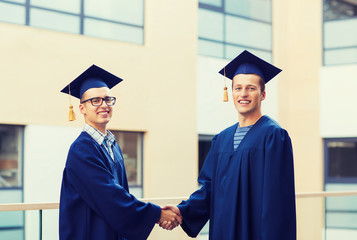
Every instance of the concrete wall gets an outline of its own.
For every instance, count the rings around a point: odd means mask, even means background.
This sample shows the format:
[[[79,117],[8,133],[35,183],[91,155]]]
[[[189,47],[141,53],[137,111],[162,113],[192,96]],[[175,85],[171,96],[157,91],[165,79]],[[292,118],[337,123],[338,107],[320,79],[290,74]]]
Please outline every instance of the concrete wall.
[[[299,1],[274,0],[273,5],[273,51],[274,62],[284,70],[279,77],[279,123],[288,130],[292,140],[294,152],[295,166],[296,192],[304,192],[319,191],[323,190],[323,177],[322,144],[319,129],[320,120],[319,111],[320,104],[319,91],[319,70],[322,63],[322,1],[303,0]],[[309,240],[322,239],[323,222],[323,199],[311,199],[307,201],[303,200],[297,202],[298,234],[298,239]]]

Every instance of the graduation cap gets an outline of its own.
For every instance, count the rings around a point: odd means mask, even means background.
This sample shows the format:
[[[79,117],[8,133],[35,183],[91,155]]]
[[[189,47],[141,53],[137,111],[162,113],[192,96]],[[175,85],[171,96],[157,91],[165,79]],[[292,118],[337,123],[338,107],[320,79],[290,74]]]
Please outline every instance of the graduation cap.
[[[71,104],[71,96],[81,99],[83,93],[92,88],[108,87],[110,89],[122,81],[122,79],[97,66],[93,64],[92,66],[91,66],[65,87],[60,91],[64,93],[69,94],[70,100],[70,106],[69,121],[75,120],[75,115],[73,111],[73,107]]]
[[[240,54],[223,68],[218,72],[228,78],[232,80],[238,74],[256,74],[260,76],[264,81],[266,83],[269,81],[282,71],[282,70],[278,68],[258,57],[246,50],[245,50]],[[224,97],[223,101],[228,102],[228,97],[227,88],[225,85],[224,90]]]

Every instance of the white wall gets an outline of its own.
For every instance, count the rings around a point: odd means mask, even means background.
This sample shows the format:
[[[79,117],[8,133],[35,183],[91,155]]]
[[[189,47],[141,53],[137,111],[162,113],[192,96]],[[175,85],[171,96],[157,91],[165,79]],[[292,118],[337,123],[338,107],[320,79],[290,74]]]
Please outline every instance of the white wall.
[[[229,61],[221,59],[206,57],[202,56],[198,56],[197,65],[197,130],[199,134],[216,134],[237,122],[238,118],[237,112],[232,101],[231,82],[227,77],[226,83],[228,90],[229,102],[223,102],[224,77],[218,73]],[[263,114],[266,114],[278,121],[278,78],[277,77],[266,85],[267,98],[263,101],[262,108]]]
[[[356,121],[357,115],[357,65],[345,65],[343,66],[337,66],[321,67],[320,72],[320,134],[322,138],[333,137],[357,137],[357,125]]]
[[[59,202],[60,190],[63,171],[68,151],[71,144],[81,132],[81,128],[71,127],[46,126],[40,125],[29,125],[25,127],[24,140],[24,202],[34,203],[37,202]],[[49,239],[53,240],[58,239],[58,210],[43,210],[43,239]],[[38,211],[26,211],[26,239],[30,240],[34,239],[38,239],[39,229],[39,224]]]

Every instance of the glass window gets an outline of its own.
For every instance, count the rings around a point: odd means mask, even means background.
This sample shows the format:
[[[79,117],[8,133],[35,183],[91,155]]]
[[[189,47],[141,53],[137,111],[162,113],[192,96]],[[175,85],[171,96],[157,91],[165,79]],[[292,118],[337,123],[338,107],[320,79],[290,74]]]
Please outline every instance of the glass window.
[[[213,6],[220,7],[222,6],[222,1],[224,0],[200,0],[199,2],[204,4],[208,4]]]
[[[199,164],[199,172],[200,172],[204,163],[211,146],[211,142],[213,138],[213,135],[199,135]]]
[[[232,59],[232,56],[236,57],[239,49],[253,49],[258,52],[262,52],[271,59],[272,41],[271,6],[271,0],[244,0],[240,1],[226,0],[219,1],[207,0],[200,0],[198,16],[198,53],[201,55]],[[230,52],[232,50],[235,52]]]
[[[57,10],[62,11],[79,14],[80,12],[80,0],[50,0],[52,1],[46,0],[31,0],[31,5],[34,6]]]
[[[23,139],[22,135],[23,133],[23,128],[19,126],[0,125],[0,187],[5,188],[22,187],[22,151],[23,147],[22,143]]]
[[[238,17],[235,17],[227,15],[226,18],[226,31],[225,29],[226,37],[227,42],[239,45],[245,45],[250,47],[263,49],[266,50],[270,50],[272,45],[271,38],[272,40],[271,32],[272,32],[271,28],[271,24],[268,24],[249,20]]]
[[[7,0],[8,2],[12,2],[25,4],[26,2],[26,0]]]
[[[129,0],[131,1],[123,0],[103,0],[99,1],[95,0],[85,0],[84,10],[85,8],[84,14],[87,16],[95,17],[99,18],[112,20],[124,23],[135,24],[133,25],[143,26],[143,21],[144,12],[143,14],[144,4],[143,0]]]
[[[356,189],[357,185],[357,138],[339,138],[335,139],[324,139],[324,146],[325,170],[325,191],[351,191]],[[326,198],[325,211],[326,211],[325,222],[326,228],[331,229],[357,229],[357,208],[356,204],[357,196],[345,196],[341,197],[332,197]]]
[[[212,135],[199,135],[199,146],[198,144],[199,150],[198,148],[199,158],[198,167],[199,172],[200,172],[203,166],[210,149],[211,145],[211,142],[214,136]],[[209,233],[209,220],[205,225],[201,231],[199,235],[200,235],[199,239],[208,239]]]
[[[327,173],[328,178],[356,178],[357,181],[357,141],[340,141],[329,141],[327,144],[327,162],[328,166]]]
[[[331,211],[347,211],[351,210],[356,211],[355,213],[357,214],[357,203],[356,205],[357,200],[357,196],[345,196],[341,197],[331,197],[326,199],[326,208]],[[325,186],[325,190],[328,191],[355,191],[357,188],[357,184],[326,184]],[[355,224],[357,225],[357,221]]]
[[[357,44],[357,18],[353,19],[351,19],[340,21],[334,21],[326,22],[324,25],[324,47],[327,48],[332,48],[347,47],[356,46]]]
[[[4,229],[0,229],[0,239],[14,239],[19,240],[24,239],[24,231],[20,229],[10,229],[8,230]]]
[[[357,10],[357,2],[348,0],[344,1],[338,0],[324,0],[323,11],[323,34],[324,65],[329,65],[346,64],[357,63]]]
[[[17,203],[23,202],[23,185],[22,180],[23,176],[22,172],[23,158],[23,126],[4,125],[0,125],[0,204]],[[23,239],[24,230],[24,212],[20,211],[10,211],[8,212],[0,212],[0,239]]]
[[[355,9],[357,4],[356,5],[356,1],[352,0],[324,0],[323,10],[324,12],[324,21],[334,20],[347,19],[352,18],[357,16],[357,13]]]
[[[144,42],[143,29],[141,28],[133,27],[120,24],[103,21],[96,20],[87,18],[84,22],[84,34],[89,36],[98,37],[114,40],[124,41],[136,43],[141,44]]]
[[[347,48],[339,49],[325,50],[324,54],[325,60],[324,58],[325,65],[333,65],[344,64],[357,63],[357,47],[353,48]]]
[[[341,197],[330,197],[326,198],[326,202],[325,206],[326,210],[326,222],[325,224],[327,228],[332,228],[357,229],[357,205],[356,207],[357,196],[345,196]],[[349,183],[345,184],[337,184],[325,184],[325,191],[353,191],[356,189],[357,185]]]
[[[118,143],[122,151],[128,181],[130,188],[131,193],[138,197],[142,197],[142,189],[143,185],[142,178],[142,165],[143,157],[142,153],[143,149],[143,133],[139,132],[111,131],[115,136]],[[138,189],[133,188],[140,188],[138,193]]]
[[[90,0],[30,0],[0,0],[0,21],[11,23],[28,25],[51,30],[87,35],[95,37],[134,43],[140,44],[144,44],[144,0],[133,0],[129,1],[119,0],[104,0],[100,1]]]
[[[271,0],[238,0],[240,1],[234,0],[225,0],[225,11],[228,13],[235,14],[246,17],[270,22],[271,20]]]
[[[220,41],[223,41],[223,30],[224,22],[223,24],[224,15],[221,13],[214,12],[209,10],[199,9],[198,14],[198,33],[199,37],[209,39]]]
[[[227,44],[225,47],[225,55],[228,59],[232,59],[234,58],[240,53],[245,50],[247,50],[256,55],[260,57],[266,61],[269,62],[273,61],[272,60],[272,55],[271,51],[262,51],[245,47],[239,47],[232,45]]]
[[[0,2],[0,21],[5,22],[17,24],[25,24],[25,8],[24,6],[6,3]]]
[[[46,29],[59,31],[73,33],[79,33],[80,29],[80,25],[78,17],[51,11],[42,10],[33,8],[30,13],[30,25],[36,27],[44,28]]]
[[[201,55],[210,56],[221,58],[225,57],[224,56],[223,45],[220,43],[210,41],[199,39],[198,42],[198,50]]]

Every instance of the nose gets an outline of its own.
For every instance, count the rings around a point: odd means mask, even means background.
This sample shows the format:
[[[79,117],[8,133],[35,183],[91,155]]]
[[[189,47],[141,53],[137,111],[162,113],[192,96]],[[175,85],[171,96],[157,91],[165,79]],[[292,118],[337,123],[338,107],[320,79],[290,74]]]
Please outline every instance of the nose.
[[[243,88],[241,91],[241,96],[244,97],[248,96],[248,91],[247,90]]]

